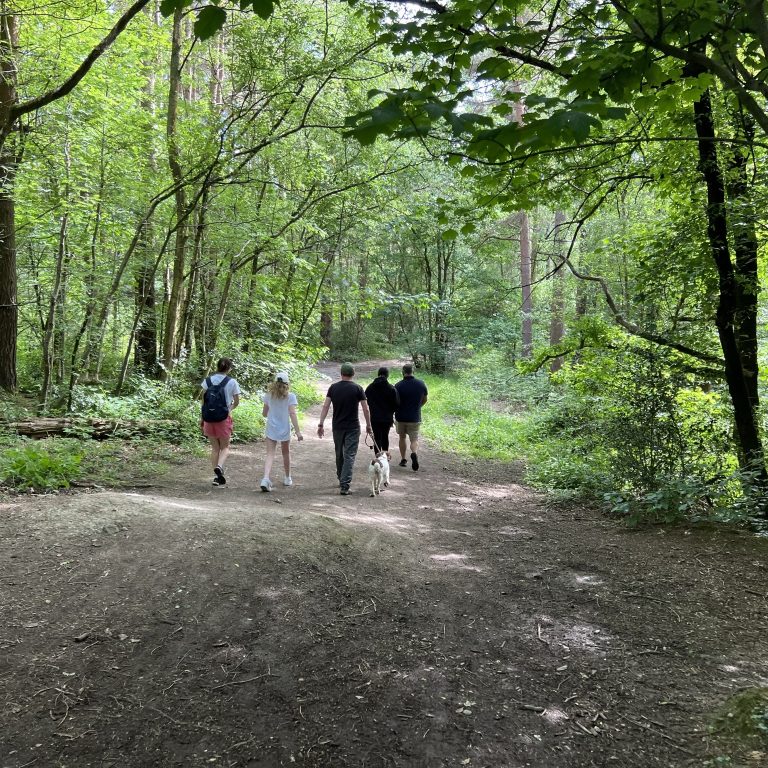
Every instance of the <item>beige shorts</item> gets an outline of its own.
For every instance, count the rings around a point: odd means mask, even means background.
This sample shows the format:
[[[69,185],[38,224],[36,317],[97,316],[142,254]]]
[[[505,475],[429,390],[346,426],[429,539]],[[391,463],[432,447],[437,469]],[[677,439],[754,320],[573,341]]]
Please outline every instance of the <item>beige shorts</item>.
[[[419,422],[395,422],[396,433],[400,436],[407,436],[412,439],[417,438],[419,434],[420,424]]]

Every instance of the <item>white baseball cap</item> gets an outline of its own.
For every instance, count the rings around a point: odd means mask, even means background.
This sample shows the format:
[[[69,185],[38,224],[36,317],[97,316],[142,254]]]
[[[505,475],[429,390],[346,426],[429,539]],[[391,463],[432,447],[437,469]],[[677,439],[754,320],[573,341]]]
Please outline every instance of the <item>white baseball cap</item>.
[[[277,382],[289,383],[289,373],[285,371],[281,371],[276,374],[275,378]]]

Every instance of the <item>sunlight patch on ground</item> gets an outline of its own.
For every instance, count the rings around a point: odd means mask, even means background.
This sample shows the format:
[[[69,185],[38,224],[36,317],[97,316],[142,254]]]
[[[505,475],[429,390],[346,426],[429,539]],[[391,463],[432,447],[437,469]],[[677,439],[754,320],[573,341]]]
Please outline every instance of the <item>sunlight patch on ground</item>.
[[[593,654],[603,652],[605,643],[613,638],[601,628],[590,624],[568,624],[545,614],[534,617],[534,632],[537,637],[555,651],[568,653],[579,651]]]
[[[480,494],[485,497],[497,499],[505,499],[510,497],[510,486],[487,486],[477,490]]]
[[[565,721],[569,720],[569,716],[561,709],[553,706],[554,707],[547,707],[541,715],[542,718],[553,724],[559,724]]]
[[[254,593],[255,596],[268,600],[278,600],[282,598],[284,593],[287,590],[281,590],[273,589],[265,588],[267,589],[256,590]]]
[[[422,533],[430,530],[428,526],[421,525],[416,523],[410,519],[391,515],[379,514],[367,514],[358,512],[350,513],[346,513],[335,514],[333,519],[359,525],[369,525],[402,535],[416,531]]]
[[[134,493],[125,493],[124,496],[143,501],[148,500],[160,507],[168,507],[209,513],[211,510],[211,505],[199,505],[188,503],[184,503],[176,501],[172,501],[164,497],[150,496]]]
[[[609,637],[604,631],[592,625],[578,624],[572,626],[565,631],[564,638],[565,643],[572,649],[577,648],[581,650],[594,652],[600,650],[598,643],[604,643]]]
[[[497,529],[497,533],[504,536],[517,537],[533,537],[534,533],[528,529],[511,526],[505,526],[505,527]]]
[[[594,575],[586,574],[574,574],[573,579],[576,584],[590,586],[598,586],[604,584],[604,580]]]
[[[468,564],[466,561],[470,556],[463,554],[453,553],[447,554],[436,554],[430,555],[430,559],[437,562],[461,570],[465,570],[481,573],[485,570],[480,567]]]

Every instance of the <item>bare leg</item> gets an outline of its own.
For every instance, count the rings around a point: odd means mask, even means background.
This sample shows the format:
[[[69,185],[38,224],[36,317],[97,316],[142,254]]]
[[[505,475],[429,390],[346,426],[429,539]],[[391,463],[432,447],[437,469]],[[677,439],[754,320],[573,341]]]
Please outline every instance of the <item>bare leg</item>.
[[[411,453],[418,453],[418,437],[412,437],[410,440],[410,447]]]
[[[401,461],[406,459],[406,437],[403,433],[403,435],[399,435],[399,449],[401,457]]]
[[[290,441],[283,441],[281,444],[282,457],[283,459],[284,473],[286,477],[290,477],[291,473],[290,452]]]
[[[217,466],[223,467],[225,463],[228,456],[230,444],[230,438],[219,438],[218,442],[219,444],[218,459]]]
[[[271,471],[275,453],[276,443],[275,441],[269,438],[265,438],[266,446],[266,453],[264,474],[264,478],[270,479]]]
[[[209,441],[211,446],[211,460],[212,468],[215,469],[219,464],[220,449],[219,438],[209,437]]]

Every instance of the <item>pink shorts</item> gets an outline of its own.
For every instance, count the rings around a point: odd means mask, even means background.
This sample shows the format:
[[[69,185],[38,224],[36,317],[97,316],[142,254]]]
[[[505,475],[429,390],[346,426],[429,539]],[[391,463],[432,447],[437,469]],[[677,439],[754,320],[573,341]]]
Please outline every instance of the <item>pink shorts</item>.
[[[206,437],[213,438],[226,439],[231,437],[233,430],[233,422],[230,414],[224,421],[218,422],[208,422],[202,421],[203,433]]]

